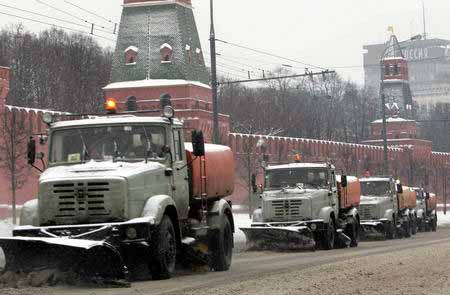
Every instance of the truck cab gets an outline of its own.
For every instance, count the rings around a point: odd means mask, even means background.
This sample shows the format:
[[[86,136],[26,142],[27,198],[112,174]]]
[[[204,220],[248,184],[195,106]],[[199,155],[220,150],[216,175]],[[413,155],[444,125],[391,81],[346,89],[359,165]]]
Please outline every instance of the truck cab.
[[[342,214],[339,205],[338,187],[336,179],[335,168],[331,163],[293,163],[292,164],[269,166],[265,168],[265,183],[264,190],[261,195],[261,207],[254,212],[252,227],[243,229],[247,236],[248,240],[258,241],[260,234],[268,236],[272,235],[279,238],[283,232],[295,231],[298,235],[302,235],[314,240],[316,244],[325,249],[330,249],[334,248],[339,239],[338,235],[343,234],[343,223],[341,219]],[[356,218],[355,210],[348,213]]]
[[[391,177],[375,177],[371,178],[364,178],[360,179],[361,185],[361,202],[359,208],[359,212],[361,219],[361,225],[365,233],[369,233],[375,231],[383,233],[386,238],[393,238],[396,236],[396,232],[398,209],[398,203],[396,187],[396,181]]]
[[[312,227],[322,227],[324,223],[328,223],[332,215],[337,216],[338,202],[336,180],[333,166],[325,164],[296,163],[287,165],[271,166],[267,167],[265,174],[265,184],[264,191],[261,196],[262,210],[261,211],[263,220],[269,222],[287,222],[303,220],[308,224],[316,224]]]
[[[188,214],[189,194],[189,185],[187,180],[187,169],[178,169],[186,165],[182,124],[176,120],[172,123],[162,118],[122,116],[117,117],[57,122],[50,127],[49,138],[48,168],[39,177],[39,202],[37,216],[32,221],[32,225],[39,226],[117,222],[121,222],[140,217],[147,201],[153,196],[168,196],[173,202],[178,218],[186,219]],[[24,218],[23,223],[31,222],[28,218]]]

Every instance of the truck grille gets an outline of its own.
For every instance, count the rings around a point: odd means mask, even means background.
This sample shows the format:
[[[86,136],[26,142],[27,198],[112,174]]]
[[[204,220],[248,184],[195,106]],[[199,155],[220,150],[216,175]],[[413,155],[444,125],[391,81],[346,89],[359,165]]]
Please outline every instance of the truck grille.
[[[111,188],[109,182],[75,182],[71,183],[59,183],[53,185],[53,197],[58,201],[57,217],[63,218],[67,217],[84,216],[108,216],[110,213],[107,207],[108,203],[109,195]]]
[[[271,201],[271,204],[273,215],[274,220],[278,220],[282,221],[289,220],[298,220],[301,216],[301,212],[302,200],[273,200],[275,201]]]
[[[375,214],[376,212],[375,211],[376,207],[372,205],[360,205],[359,208],[358,212],[361,220],[370,220],[374,218],[376,214]]]

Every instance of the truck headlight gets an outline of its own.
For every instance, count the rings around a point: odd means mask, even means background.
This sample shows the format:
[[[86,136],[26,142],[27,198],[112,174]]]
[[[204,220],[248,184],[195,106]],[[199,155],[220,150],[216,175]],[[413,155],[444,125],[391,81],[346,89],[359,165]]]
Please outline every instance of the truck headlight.
[[[263,218],[262,211],[261,209],[256,209],[253,214],[252,219],[253,223],[263,222]]]
[[[128,239],[133,240],[137,238],[137,230],[133,227],[129,227],[126,231],[126,235]]]
[[[314,223],[313,222],[310,226],[311,230],[313,231],[317,230],[317,225]]]

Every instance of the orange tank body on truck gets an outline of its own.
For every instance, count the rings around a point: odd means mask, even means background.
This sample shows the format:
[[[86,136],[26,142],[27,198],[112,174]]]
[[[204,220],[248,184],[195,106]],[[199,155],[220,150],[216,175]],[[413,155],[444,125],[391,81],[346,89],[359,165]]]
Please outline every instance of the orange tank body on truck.
[[[412,209],[416,207],[416,193],[412,188],[405,186],[403,186],[403,192],[398,194],[399,204],[399,209]]]
[[[359,206],[361,197],[361,187],[360,182],[358,178],[353,176],[347,176],[347,187],[343,188],[341,182],[341,177],[337,175],[337,182],[339,198],[340,208],[345,209]]]
[[[436,210],[437,208],[437,198],[435,194],[430,192],[429,197],[427,200],[427,205],[428,211]]]
[[[226,197],[232,194],[234,190],[235,166],[233,153],[229,147],[220,145],[206,144],[205,147],[205,156],[206,188],[207,197],[213,199]],[[198,198],[201,197],[202,192],[201,171],[201,158],[195,158],[192,152],[192,144],[187,143],[186,146],[188,166],[189,166],[191,182],[191,196]]]

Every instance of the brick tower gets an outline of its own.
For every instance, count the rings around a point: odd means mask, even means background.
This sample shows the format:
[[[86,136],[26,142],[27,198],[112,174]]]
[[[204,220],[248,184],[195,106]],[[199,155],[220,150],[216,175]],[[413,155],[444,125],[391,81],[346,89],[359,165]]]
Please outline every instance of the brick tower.
[[[124,0],[122,16],[113,62],[111,77],[111,83],[104,88],[105,96],[117,99],[120,110],[126,110],[127,101],[133,100],[137,101],[138,110],[159,109],[159,98],[162,93],[167,93],[171,95],[177,117],[184,120],[186,128],[203,130],[208,141],[212,139],[212,103],[209,73],[206,67],[199,37],[190,0]],[[230,128],[229,117],[224,115],[220,115],[219,123],[222,137],[227,136]]]
[[[382,61],[383,65],[383,79],[382,81],[386,100],[388,108],[398,108],[399,114],[401,117],[410,118],[412,117],[413,109],[413,102],[409,82],[408,63],[403,54],[396,35],[392,33],[391,37],[387,44],[386,51],[386,55],[384,56]]]

